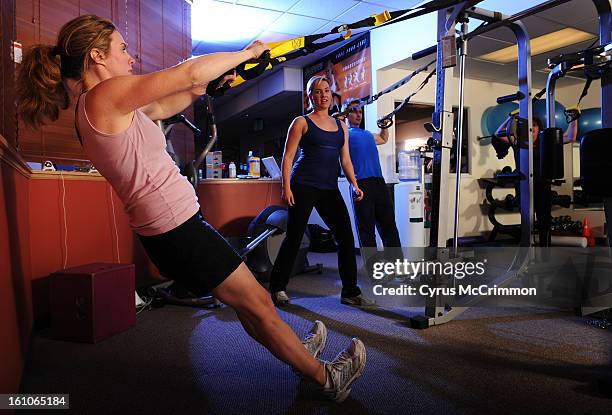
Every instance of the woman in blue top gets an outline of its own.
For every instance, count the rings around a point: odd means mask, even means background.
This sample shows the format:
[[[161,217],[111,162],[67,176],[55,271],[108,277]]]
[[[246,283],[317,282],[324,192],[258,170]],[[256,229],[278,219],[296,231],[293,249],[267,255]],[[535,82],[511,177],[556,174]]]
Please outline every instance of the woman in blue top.
[[[355,199],[360,201],[363,197],[363,193],[358,186],[351,161],[348,146],[348,133],[345,125],[327,114],[332,101],[332,94],[329,81],[324,76],[315,76],[307,82],[307,93],[312,111],[306,116],[296,118],[289,128],[282,163],[283,199],[287,202],[289,215],[286,237],[282,244],[271,275],[270,286],[273,302],[277,305],[284,305],[290,302],[285,290],[311,213],[314,207],[333,233],[338,245],[338,267],[343,286],[341,295],[343,304],[359,306],[372,305],[364,299],[357,284],[357,270],[354,245],[354,239],[347,209],[338,188],[337,178],[339,173],[338,162],[339,159],[346,177],[352,185]],[[293,162],[299,145],[302,151],[297,161]]]

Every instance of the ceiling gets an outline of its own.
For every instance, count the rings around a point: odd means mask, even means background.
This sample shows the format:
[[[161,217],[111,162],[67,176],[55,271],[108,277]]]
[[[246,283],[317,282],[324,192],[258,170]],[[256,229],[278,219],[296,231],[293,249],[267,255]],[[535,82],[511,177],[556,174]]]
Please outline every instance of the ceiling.
[[[477,58],[486,53],[494,51],[516,44],[516,40],[511,30],[507,26],[488,32],[469,41],[466,63],[466,78],[510,84],[518,84],[516,61],[506,64],[485,61]],[[565,28],[570,27],[597,35],[599,31],[596,11],[592,0],[574,0],[564,4],[535,15],[530,16],[521,20],[526,26],[530,39]],[[549,52],[534,56],[531,60],[532,70],[532,84],[534,89],[539,89],[545,86],[548,73],[546,69],[548,58],[561,54],[575,52],[589,47],[597,38],[584,42],[575,44]],[[409,59],[396,63],[392,67],[412,70],[423,64],[428,58],[424,58],[418,61],[413,61]],[[576,76],[567,76],[558,81],[559,87],[585,82]],[[477,27],[480,21],[470,21],[470,31]],[[543,2],[539,1],[531,1],[525,8]],[[484,1],[477,6],[488,9],[485,4],[489,1]]]
[[[342,23],[350,23],[384,10],[393,11],[412,7],[422,2],[412,0],[261,0],[194,0],[192,15],[193,55],[223,51],[239,50],[255,39],[270,41],[286,40],[297,36],[325,32]],[[502,64],[483,61],[478,56],[516,43],[512,33],[508,28],[499,28],[469,41],[466,65],[466,78],[513,84],[517,84],[516,62]],[[592,0],[574,0],[523,20],[531,38],[555,31],[565,27],[571,27],[597,35],[598,23]],[[211,6],[221,6],[223,13],[238,16],[251,16],[250,20],[257,21],[256,29],[234,41],[197,39],[198,7],[206,15]],[[263,118],[268,120],[276,116],[279,108],[283,108],[283,112],[297,114],[301,112],[301,99],[298,93],[284,94],[282,101],[269,105],[257,105],[246,113],[229,119],[225,122],[232,125],[231,130],[237,132],[251,128],[252,118]],[[534,89],[540,89],[545,85],[547,74],[545,70],[548,58],[562,53],[573,52],[587,47],[594,41],[589,41],[532,57],[532,81]],[[484,0],[477,6],[485,9],[500,11],[508,16],[543,2],[539,0]],[[291,66],[304,67],[342,45],[336,44],[328,48],[291,61]],[[232,89],[216,102],[217,107],[245,89],[245,85]],[[423,63],[407,59],[391,67],[412,70]],[[566,77],[558,82],[559,87],[584,82],[578,78]],[[477,27],[481,22],[471,20],[470,31]],[[353,38],[366,29],[354,31]],[[262,76],[271,75],[269,70]]]
[[[282,41],[305,35],[328,32],[335,27],[343,23],[351,23],[386,10],[392,11],[406,9],[418,4],[420,0],[232,0],[194,0],[192,8],[192,21],[193,55],[223,51],[239,50],[256,39],[268,42]],[[240,28],[228,23],[214,26],[214,22],[224,20],[227,15],[234,16],[234,21],[240,21]],[[367,29],[357,29],[353,33],[363,32]],[[205,25],[214,29],[209,31]]]

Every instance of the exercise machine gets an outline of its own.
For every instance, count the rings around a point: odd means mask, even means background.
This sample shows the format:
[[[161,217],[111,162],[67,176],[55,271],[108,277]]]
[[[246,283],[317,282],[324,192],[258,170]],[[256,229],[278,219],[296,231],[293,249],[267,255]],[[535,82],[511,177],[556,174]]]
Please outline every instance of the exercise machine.
[[[521,178],[519,186],[520,195],[521,229],[521,247],[530,247],[533,222],[533,205],[530,197],[533,192],[532,173],[532,141],[529,137],[531,133],[531,67],[529,37],[526,29],[519,19],[524,15],[505,17],[498,13],[474,7],[477,2],[466,1],[454,7],[438,12],[438,31],[435,110],[432,116],[432,123],[425,127],[432,132],[433,150],[433,175],[431,233],[430,248],[437,248],[435,255],[438,261],[462,260],[458,247],[458,229],[461,173],[456,173],[452,242],[452,249],[447,247],[450,237],[447,219],[450,211],[449,182],[446,177],[450,163],[450,152],[453,143],[452,80],[452,71],[457,61],[456,51],[459,50],[459,123],[457,131],[457,143],[456,172],[460,172],[461,152],[463,136],[462,122],[465,68],[465,57],[467,53],[468,29],[469,18],[474,17],[487,23],[476,31],[482,32],[488,26],[500,27],[500,22],[505,21],[516,37],[518,46],[518,76],[519,90],[513,99],[519,101],[519,121],[526,138],[520,147],[519,167],[517,173]],[[437,294],[426,298],[425,314],[411,319],[411,326],[418,328],[424,328],[445,323],[455,318],[478,299],[465,299],[460,306],[456,305],[455,296],[449,295]],[[527,252],[520,248],[507,271],[499,280],[505,280],[520,273],[528,258]],[[436,278],[432,283],[437,286],[455,285],[455,279],[440,281]],[[462,24],[458,37],[455,32],[456,23]],[[415,57],[422,57],[423,53],[417,53]]]
[[[516,128],[519,139],[519,155],[516,175],[519,181],[520,225],[520,245],[508,269],[490,283],[502,287],[522,277],[529,263],[534,260],[534,252],[531,248],[536,244],[533,232],[534,217],[533,194],[533,141],[531,136],[532,124],[531,65],[529,37],[521,19],[567,2],[569,0],[550,0],[509,17],[474,7],[474,2],[465,2],[438,12],[438,30],[436,86],[436,104],[430,127],[434,144],[431,242],[430,247],[437,248],[436,259],[440,261],[459,259],[457,231],[458,221],[457,208],[460,197],[459,174],[456,179],[452,249],[448,249],[449,231],[447,219],[450,215],[449,184],[445,176],[449,166],[449,156],[452,145],[452,110],[450,99],[452,68],[456,62],[454,41],[459,41],[460,67],[459,91],[460,103],[459,114],[462,114],[463,81],[465,60],[460,56],[466,53],[463,43],[476,36],[499,27],[507,27],[516,35],[518,50],[518,69],[519,91],[507,99],[519,102],[519,116]],[[455,318],[469,307],[479,302],[482,298],[465,296],[458,305],[455,295],[438,294],[426,298],[425,314],[412,319],[412,327],[424,328],[445,323]],[[608,0],[593,0],[599,16],[601,39],[602,46],[610,42],[610,4]],[[610,95],[609,78],[603,78],[602,86],[602,103],[603,115]],[[470,16],[486,22],[474,31],[466,33],[467,20]],[[452,281],[432,281],[438,285],[453,285],[457,282],[451,277]],[[457,148],[461,148],[462,130],[458,128]],[[461,30],[458,38],[455,33],[456,24],[461,22]],[[416,53],[418,57],[426,56],[426,53]]]

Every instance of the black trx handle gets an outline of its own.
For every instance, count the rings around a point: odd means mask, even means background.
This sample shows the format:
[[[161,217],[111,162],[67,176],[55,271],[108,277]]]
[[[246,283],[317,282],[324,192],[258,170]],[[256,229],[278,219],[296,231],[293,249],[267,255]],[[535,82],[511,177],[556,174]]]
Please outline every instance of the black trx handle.
[[[227,90],[231,88],[230,82],[226,81],[220,88],[219,85],[225,76],[234,74],[235,70],[234,67],[216,79],[208,83],[206,90],[206,94],[214,98],[222,96]]]
[[[572,123],[574,121],[578,120],[581,116],[581,111],[579,107],[575,107],[575,108],[566,109],[564,112],[565,117],[568,124]]]
[[[581,114],[580,104],[582,100],[587,94],[593,80],[593,78],[587,74],[586,77],[586,81],[580,96],[576,105],[574,108],[566,109],[565,111],[566,121],[569,123],[580,118]]]
[[[377,121],[377,126],[381,129],[386,129],[390,128],[393,124],[393,115],[389,115],[387,116],[382,118],[378,120]]]
[[[257,64],[251,68],[246,69],[246,65],[250,63],[250,61],[245,62],[237,66],[236,69],[237,73],[245,80],[251,80],[261,75],[266,69],[270,63],[271,57],[270,52],[271,51],[267,50],[256,60]]]
[[[251,80],[257,77],[263,73],[271,63],[270,51],[266,50],[255,62],[257,63],[252,68],[246,69],[246,66],[254,61],[247,61],[230,70],[208,84],[206,90],[206,94],[214,98],[222,96],[231,86],[229,81],[226,81],[220,88],[219,85],[225,76],[233,74],[235,72],[245,80]]]

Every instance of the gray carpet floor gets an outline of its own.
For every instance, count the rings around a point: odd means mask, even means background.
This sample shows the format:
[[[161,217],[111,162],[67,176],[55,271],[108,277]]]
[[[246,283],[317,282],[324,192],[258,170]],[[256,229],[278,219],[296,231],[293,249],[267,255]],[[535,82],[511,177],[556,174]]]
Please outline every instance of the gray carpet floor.
[[[569,312],[531,308],[473,308],[448,324],[423,330],[410,329],[406,319],[423,311],[415,308],[380,309],[365,311],[341,305],[339,299],[340,284],[334,254],[309,254],[310,263],[322,262],[325,266],[324,273],[299,275],[290,282],[289,293],[293,298],[292,305],[279,311],[281,317],[302,337],[316,318],[325,322],[329,330],[328,344],[322,357],[331,360],[355,335],[365,342],[368,354],[365,374],[354,384],[351,396],[341,405],[322,400],[311,385],[300,381],[290,368],[276,360],[261,346],[246,335],[232,310],[228,308],[205,310],[168,306],[139,313],[135,327],[96,344],[70,343],[51,339],[47,330],[35,331],[21,389],[21,393],[69,393],[71,413],[84,414],[489,414],[543,413],[612,414],[612,400],[599,395],[596,379],[611,375],[612,331],[595,328]]]

